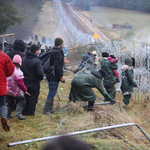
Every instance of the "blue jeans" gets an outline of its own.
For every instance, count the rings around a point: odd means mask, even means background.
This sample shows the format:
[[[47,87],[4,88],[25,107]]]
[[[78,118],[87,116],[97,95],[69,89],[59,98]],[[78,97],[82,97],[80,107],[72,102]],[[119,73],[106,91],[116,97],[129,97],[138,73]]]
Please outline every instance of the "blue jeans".
[[[6,99],[6,95],[2,95],[4,96],[0,96],[0,112],[1,118],[7,118],[7,112]]]
[[[6,95],[2,95],[4,96],[0,96],[0,106],[5,106],[6,104]]]
[[[56,94],[59,83],[60,82],[49,81],[49,92],[47,98],[47,100],[53,101],[54,97]]]

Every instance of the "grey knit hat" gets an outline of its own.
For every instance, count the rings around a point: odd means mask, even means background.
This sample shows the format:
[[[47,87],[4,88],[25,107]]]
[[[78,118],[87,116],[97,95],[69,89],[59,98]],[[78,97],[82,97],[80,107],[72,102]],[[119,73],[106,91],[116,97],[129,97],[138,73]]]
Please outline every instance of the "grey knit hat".
[[[125,61],[125,65],[127,65],[131,67],[132,65],[132,59],[130,58],[126,58]]]

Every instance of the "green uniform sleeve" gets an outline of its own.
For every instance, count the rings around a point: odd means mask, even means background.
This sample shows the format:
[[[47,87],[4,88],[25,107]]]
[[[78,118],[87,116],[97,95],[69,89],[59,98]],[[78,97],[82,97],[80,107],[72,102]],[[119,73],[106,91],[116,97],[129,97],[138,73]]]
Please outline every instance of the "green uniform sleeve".
[[[127,76],[130,84],[131,84],[135,87],[137,87],[137,85],[133,78],[132,71],[127,71]]]
[[[111,97],[104,88],[101,83],[100,81],[97,87],[96,87],[105,98],[111,101],[112,98]]]

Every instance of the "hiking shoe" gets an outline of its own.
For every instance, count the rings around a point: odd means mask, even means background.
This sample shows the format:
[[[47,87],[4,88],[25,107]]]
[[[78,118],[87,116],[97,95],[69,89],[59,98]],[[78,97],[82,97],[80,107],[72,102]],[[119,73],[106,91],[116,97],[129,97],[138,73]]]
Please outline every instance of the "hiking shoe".
[[[1,119],[1,120],[3,128],[5,131],[6,132],[10,131],[10,129],[6,119],[4,118]]]

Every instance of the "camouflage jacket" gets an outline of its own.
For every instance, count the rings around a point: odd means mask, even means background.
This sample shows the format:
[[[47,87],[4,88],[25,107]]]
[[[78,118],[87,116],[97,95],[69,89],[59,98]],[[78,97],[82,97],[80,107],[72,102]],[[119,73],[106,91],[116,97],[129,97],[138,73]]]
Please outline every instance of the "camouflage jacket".
[[[101,78],[96,76],[92,74],[90,73],[92,72],[86,71],[84,72],[83,72],[79,74],[72,80],[72,84],[70,85],[72,85],[69,98],[71,102],[72,101],[95,101],[96,99],[96,97],[93,90],[91,89],[93,88],[97,88],[103,96],[109,100],[111,100],[112,99],[110,95],[106,92],[102,84],[102,80]]]
[[[133,87],[137,87],[137,85],[133,78],[133,67],[129,67],[128,65],[124,65],[124,67],[123,65],[121,69],[122,71],[122,83],[121,87],[122,93],[129,92],[133,92]]]
[[[106,84],[112,84],[116,82],[116,79],[113,72],[113,69],[116,69],[114,70],[118,69],[118,66],[116,64],[112,64],[107,58],[102,58],[101,63],[101,69],[105,71],[105,77],[103,83]]]

